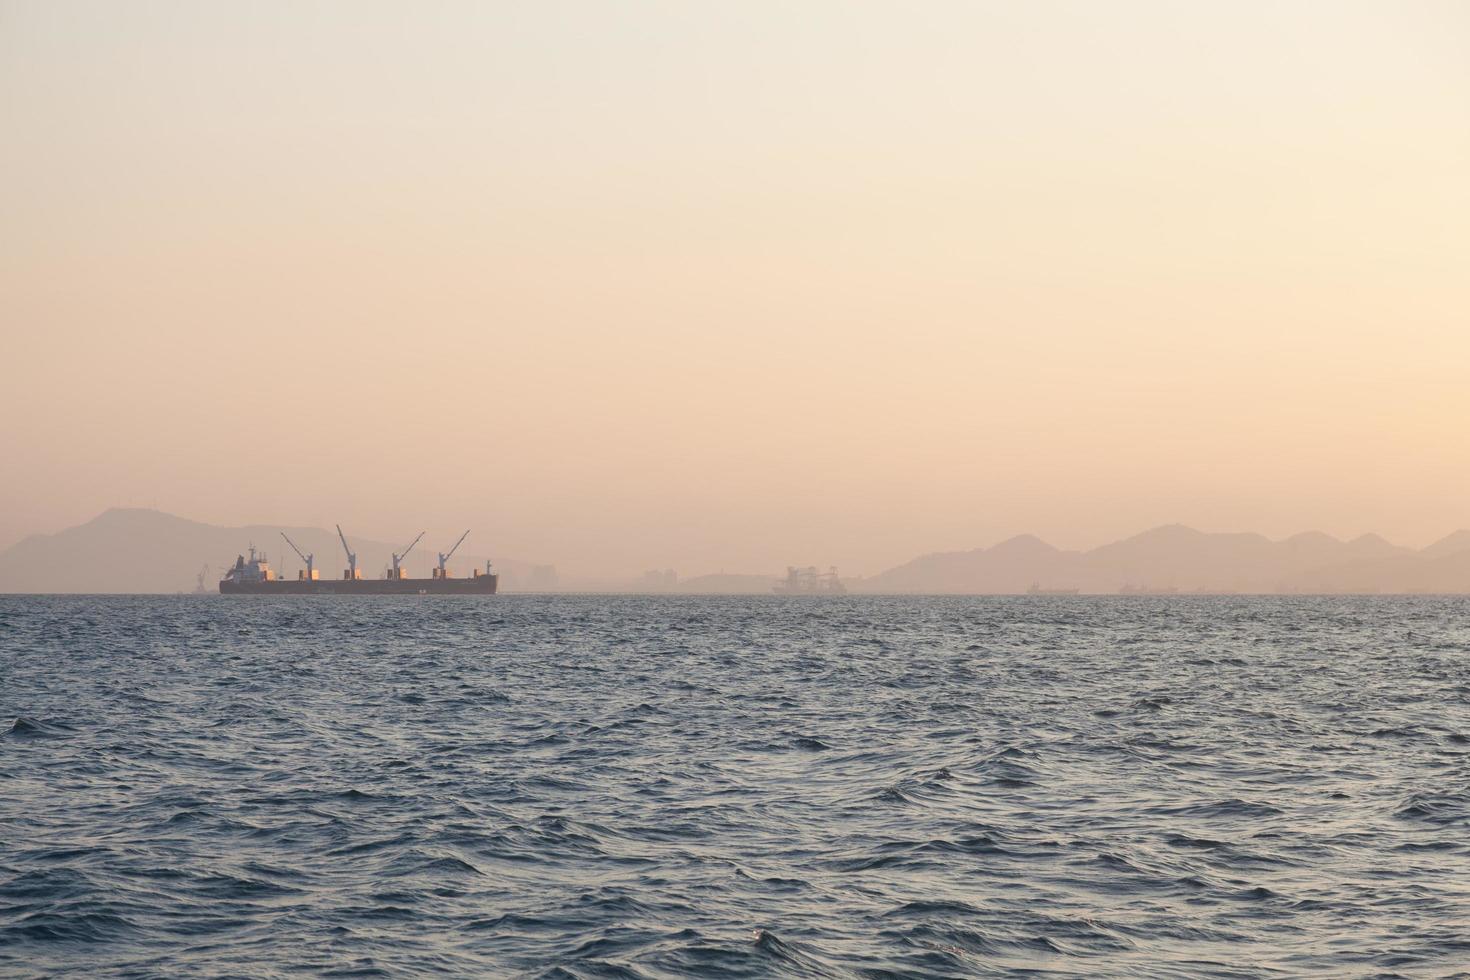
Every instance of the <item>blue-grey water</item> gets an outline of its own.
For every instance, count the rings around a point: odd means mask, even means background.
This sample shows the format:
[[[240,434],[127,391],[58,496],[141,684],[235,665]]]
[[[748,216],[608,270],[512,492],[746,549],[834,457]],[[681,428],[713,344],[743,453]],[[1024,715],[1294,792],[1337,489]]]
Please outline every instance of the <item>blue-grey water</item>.
[[[1439,976],[1470,973],[1470,600],[1445,598],[687,598],[503,596],[483,599],[0,597],[0,974],[22,976],[892,976]]]

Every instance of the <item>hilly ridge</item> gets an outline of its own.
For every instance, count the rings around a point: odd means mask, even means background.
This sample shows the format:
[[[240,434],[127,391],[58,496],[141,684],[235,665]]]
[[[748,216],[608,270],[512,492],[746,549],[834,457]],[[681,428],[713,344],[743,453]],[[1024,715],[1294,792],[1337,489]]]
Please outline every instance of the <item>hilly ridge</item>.
[[[1140,591],[1276,593],[1470,593],[1470,530],[1458,530],[1420,550],[1395,545],[1372,533],[1344,541],[1320,532],[1305,532],[1274,541],[1256,533],[1211,533],[1171,523],[1087,551],[1061,550],[1031,534],[1018,535],[986,548],[929,553],[867,578],[848,580],[851,592],[887,594],[1017,594],[1035,587],[1101,594]],[[203,566],[209,565],[204,584],[211,592],[225,566],[250,543],[269,552],[278,571],[291,578],[302,564],[279,537],[282,529],[314,558],[322,577],[337,577],[345,563],[335,532],[318,528],[265,526],[217,527],[153,510],[112,508],[84,524],[49,535],[32,535],[0,553],[0,592],[147,593],[192,591]],[[551,566],[495,557],[504,591],[547,591],[565,588]],[[777,576],[721,574],[683,579],[673,591],[712,593],[767,593]],[[387,566],[393,545],[352,537],[364,575],[374,576]],[[427,576],[435,545],[429,542],[411,555],[405,566],[414,576]],[[451,564],[463,574],[487,560],[472,550],[473,538]],[[603,591],[641,591],[635,585],[605,585]]]
[[[989,548],[928,554],[854,584],[858,591],[878,593],[1020,594],[1033,586],[1050,589],[1075,589],[1085,593],[1111,593],[1136,590],[1273,593],[1316,592],[1470,592],[1470,531],[1458,531],[1420,551],[1395,545],[1371,533],[1345,542],[1320,532],[1305,532],[1276,542],[1256,533],[1208,533],[1177,524],[1160,526],[1088,551],[1062,551],[1030,535],[1006,540]]]

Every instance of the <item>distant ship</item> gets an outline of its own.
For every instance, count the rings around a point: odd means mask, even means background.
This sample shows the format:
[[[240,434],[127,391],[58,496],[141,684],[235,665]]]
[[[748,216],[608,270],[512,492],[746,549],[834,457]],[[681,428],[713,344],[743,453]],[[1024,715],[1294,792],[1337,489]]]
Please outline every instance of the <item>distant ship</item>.
[[[1045,588],[1034,582],[1027,590],[1027,594],[1034,595],[1076,595],[1080,592],[1078,588]]]
[[[249,557],[240,554],[219,583],[220,594],[320,595],[484,595],[497,593],[498,575],[492,573],[488,560],[483,573],[476,567],[468,578],[454,578],[446,563],[468,534],[468,529],[447,553],[438,553],[437,564],[428,580],[406,577],[401,566],[403,560],[423,536],[422,532],[400,553],[392,554],[392,566],[381,579],[364,579],[357,566],[357,556],[349,547],[341,528],[336,526],[349,565],[340,579],[321,579],[314,565],[314,555],[302,553],[283,531],[281,535],[307,566],[293,579],[282,579],[270,568],[266,554],[257,552],[253,544],[249,549]]]
[[[787,570],[787,578],[774,587],[775,593],[790,595],[837,595],[846,594],[846,589],[838,577],[836,567],[830,567],[826,573],[819,573],[815,565],[803,568],[789,566]]]

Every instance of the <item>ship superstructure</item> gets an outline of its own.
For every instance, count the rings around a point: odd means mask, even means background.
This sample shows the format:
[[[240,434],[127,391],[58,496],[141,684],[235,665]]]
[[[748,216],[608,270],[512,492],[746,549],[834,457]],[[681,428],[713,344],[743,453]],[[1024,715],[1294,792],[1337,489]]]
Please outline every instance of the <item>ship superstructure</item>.
[[[258,552],[252,543],[248,550],[248,559],[243,555],[238,556],[233,566],[227,570],[221,582],[222,587],[227,582],[240,585],[265,583],[278,580],[276,574],[270,567],[267,556],[263,551]]]
[[[221,594],[318,595],[350,594],[355,595],[484,595],[497,593],[498,578],[487,561],[483,570],[474,567],[469,577],[455,578],[447,562],[470,532],[465,531],[447,553],[439,553],[430,579],[409,578],[402,566],[403,560],[423,536],[421,531],[403,551],[392,553],[392,564],[383,578],[365,579],[358,567],[357,559],[339,525],[337,530],[348,563],[340,578],[321,578],[312,553],[305,553],[282,531],[282,536],[305,564],[294,579],[283,579],[271,568],[266,554],[250,545],[247,556],[239,555],[218,585]]]

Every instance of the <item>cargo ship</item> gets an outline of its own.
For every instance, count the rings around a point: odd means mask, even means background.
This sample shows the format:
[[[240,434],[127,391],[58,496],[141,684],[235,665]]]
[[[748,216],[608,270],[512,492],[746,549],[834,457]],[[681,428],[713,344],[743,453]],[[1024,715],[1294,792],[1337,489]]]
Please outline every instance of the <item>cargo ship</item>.
[[[266,555],[250,546],[248,558],[240,554],[219,583],[220,594],[283,595],[491,595],[497,592],[498,578],[487,561],[483,572],[476,567],[469,577],[454,577],[447,562],[468,534],[468,529],[447,553],[439,553],[430,579],[411,578],[404,574],[402,562],[423,536],[422,532],[400,553],[393,553],[391,565],[382,578],[365,579],[358,568],[356,555],[350,548],[341,528],[336,526],[349,565],[339,578],[320,579],[312,554],[303,553],[283,531],[281,535],[306,565],[294,579],[282,579],[270,566]]]

